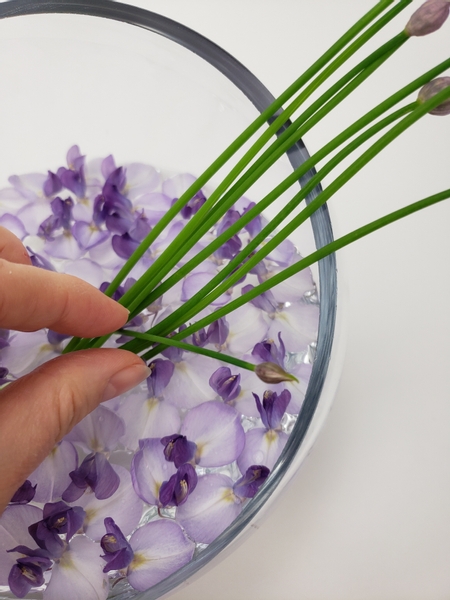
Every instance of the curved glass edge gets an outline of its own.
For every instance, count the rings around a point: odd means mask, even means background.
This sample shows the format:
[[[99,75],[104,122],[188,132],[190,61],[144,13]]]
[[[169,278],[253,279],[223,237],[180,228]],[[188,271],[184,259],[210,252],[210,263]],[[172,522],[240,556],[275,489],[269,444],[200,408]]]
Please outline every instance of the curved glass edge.
[[[242,511],[236,521],[192,561],[168,578],[141,594],[122,592],[121,597],[138,598],[142,600],[154,600],[166,594],[195,574],[215,557],[250,524],[286,474],[307,433],[315,413],[324,385],[329,366],[335,331],[337,303],[337,275],[335,255],[331,255],[319,261],[320,301],[320,316],[316,356],[304,401],[295,426],[281,455],[262,490]],[[170,19],[140,8],[108,0],[11,0],[0,5],[0,18],[47,13],[79,14],[116,20],[144,28],[167,38],[197,54],[221,72],[243,92],[259,111],[263,111],[274,99],[265,86],[245,67],[224,50],[198,33]],[[311,220],[316,246],[321,247],[334,239],[328,208],[324,205],[312,215]],[[301,139],[287,153],[292,166],[296,168],[310,157]],[[307,197],[308,203],[322,191],[318,185]],[[298,181],[303,186],[316,172],[312,170]]]

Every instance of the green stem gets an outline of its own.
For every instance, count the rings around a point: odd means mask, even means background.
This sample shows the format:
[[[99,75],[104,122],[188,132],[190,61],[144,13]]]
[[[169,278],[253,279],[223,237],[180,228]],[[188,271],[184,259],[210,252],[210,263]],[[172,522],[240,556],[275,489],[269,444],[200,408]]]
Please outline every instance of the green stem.
[[[450,88],[446,88],[430,100],[421,104],[412,112],[379,139],[339,176],[314,200],[299,214],[296,220],[298,225],[305,221],[311,214],[321,206],[373,158],[404,131],[431,110],[450,97]],[[182,339],[234,310],[275,285],[277,281],[283,281],[292,274],[298,272],[297,267],[302,261],[284,270],[282,274],[272,277],[269,281],[257,286],[250,291],[221,308],[175,335],[174,339]],[[285,232],[292,229],[292,222],[284,228]],[[314,255],[319,257],[317,250]],[[332,247],[331,243],[327,247]],[[386,224],[391,221],[387,220]]]
[[[157,336],[152,334],[133,331],[131,330],[122,329],[115,332],[118,334],[148,341],[154,343],[175,347],[194,353],[212,358],[251,371],[255,371],[255,365],[228,355],[222,353],[196,346],[170,338]]]

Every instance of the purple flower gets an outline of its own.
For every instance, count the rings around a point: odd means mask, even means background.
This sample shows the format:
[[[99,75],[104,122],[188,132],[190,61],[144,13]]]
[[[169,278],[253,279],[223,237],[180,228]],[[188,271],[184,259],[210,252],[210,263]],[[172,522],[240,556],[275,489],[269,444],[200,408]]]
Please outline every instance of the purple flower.
[[[2,386],[12,381],[9,376],[9,372],[7,368],[3,367],[0,367],[0,386]],[[0,343],[0,345],[0,351],[2,348]],[[1,343],[1,339],[0,337],[0,341]]]
[[[266,312],[270,315],[276,312],[278,308],[278,304],[270,290],[263,293],[258,296],[249,302],[253,305],[262,310]],[[252,290],[255,287],[252,285],[247,285],[242,288],[242,295]]]
[[[107,518],[103,521],[107,532],[101,539],[100,544],[105,554],[101,556],[107,563],[103,570],[106,573],[112,570],[118,570],[126,568],[134,558],[134,552],[119,527],[117,526],[112,518]]]
[[[219,260],[232,259],[239,251],[242,245],[242,242],[238,235],[235,234],[218,249],[214,254]],[[228,211],[219,224],[216,231],[217,237],[224,232],[240,218],[240,213],[234,210]]]
[[[182,217],[186,219],[190,219],[192,215],[196,213],[206,201],[206,198],[202,191],[203,190],[199,190],[188,202],[182,209],[180,213]],[[178,200],[178,198],[174,198],[173,204]]]
[[[120,480],[118,476],[105,456],[101,453],[92,453],[85,458],[79,468],[69,473],[72,482],[62,495],[63,500],[69,502],[73,502],[82,496],[87,489],[91,488],[97,499],[106,499],[113,495],[119,486]]]
[[[43,572],[49,569],[53,562],[47,557],[36,555],[19,557],[11,570],[8,579],[8,584],[13,594],[20,598],[24,598],[29,591],[34,587],[41,587],[44,583],[44,577]]]
[[[41,268],[52,271],[55,271],[55,269],[51,263],[44,257],[39,254],[35,253],[31,248],[27,246],[26,248],[30,256],[31,262],[33,266]]]
[[[227,367],[220,367],[210,376],[209,383],[213,390],[226,402],[232,401],[240,394],[241,388],[239,384],[241,378],[240,374],[234,375],[231,374],[231,370]]]
[[[195,443],[188,441],[186,437],[175,433],[174,435],[166,436],[160,440],[164,448],[164,455],[167,461],[174,463],[176,468],[180,467],[182,465],[191,461],[195,455],[197,447]]]
[[[261,486],[267,478],[270,472],[268,468],[262,465],[252,465],[247,470],[244,476],[239,479],[234,485],[233,488],[234,494],[242,499],[247,498],[253,498]]]
[[[175,465],[165,459],[163,448],[159,439],[149,438],[150,439],[139,440],[139,449],[134,455],[131,466],[131,476],[135,492],[144,501],[151,505],[159,506],[159,492],[163,482],[168,480],[176,471]]]
[[[278,335],[279,343],[279,348],[272,339],[267,339],[262,342],[256,344],[252,351],[252,355],[260,359],[264,362],[272,362],[278,365],[283,368],[284,366],[284,361],[286,353],[283,341],[282,340],[280,332]]]
[[[229,326],[227,321],[225,317],[222,317],[212,323],[208,328],[207,333],[207,338],[209,343],[217,344],[215,345],[219,346],[223,346],[227,339],[229,332]]]
[[[26,480],[19,488],[15,493],[11,499],[9,504],[26,504],[33,500],[36,492],[36,485],[33,486],[29,480]],[[0,374],[0,382],[1,380],[1,372]]]
[[[156,359],[148,365],[151,370],[150,376],[147,379],[147,386],[150,397],[160,397],[163,391],[169,383],[174,371],[174,365],[170,360]]]
[[[177,472],[171,476],[169,480],[164,482],[161,486],[159,494],[159,501],[163,507],[170,506],[179,506],[186,502],[190,493],[195,489],[198,479],[195,469],[191,464],[183,464],[178,467]]]
[[[59,177],[54,173],[48,170],[48,175],[43,185],[44,194],[48,197],[52,196],[60,192],[63,186],[61,181]]]
[[[279,396],[275,391],[266,390],[263,395],[263,400],[262,405],[259,397],[255,394],[253,394],[264,426],[269,430],[281,429],[281,420],[291,399],[291,393],[287,390],[283,390]]]
[[[60,501],[55,503],[48,503],[44,505],[43,514],[43,519],[29,526],[28,531],[39,547],[49,552],[52,557],[59,558],[64,551],[66,545],[59,535],[66,534],[66,544],[82,526],[86,512],[80,507],[70,507],[64,502]]]

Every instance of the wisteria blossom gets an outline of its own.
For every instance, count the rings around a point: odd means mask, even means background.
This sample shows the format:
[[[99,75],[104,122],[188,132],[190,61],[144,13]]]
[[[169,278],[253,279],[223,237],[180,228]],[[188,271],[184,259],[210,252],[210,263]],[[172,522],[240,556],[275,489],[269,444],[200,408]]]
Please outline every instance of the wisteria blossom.
[[[149,379],[130,392],[101,404],[65,437],[18,490],[0,519],[0,586],[8,587],[18,598],[38,589],[44,600],[106,600],[112,583],[124,576],[135,590],[145,591],[190,561],[195,554],[221,534],[261,489],[287,441],[286,412],[291,423],[302,404],[314,356],[311,345],[316,339],[318,311],[314,280],[307,270],[234,312],[217,319],[184,340],[194,346],[237,357],[258,366],[268,362],[295,375],[298,382],[266,384],[251,371],[172,346],[149,361]],[[196,178],[187,172],[165,178],[155,167],[139,162],[118,165],[113,155],[89,160],[76,145],[70,147],[63,165],[55,165],[46,172],[11,176],[10,187],[0,190],[0,223],[24,242],[34,267],[74,275],[105,291],[128,257]],[[126,328],[143,332],[162,321],[197,293],[260,231],[266,220],[259,215],[129,322]],[[69,338],[48,329],[29,333],[0,330],[0,386],[6,385],[63,351]],[[114,292],[113,298],[119,301],[207,201],[206,189],[195,194]],[[288,240],[236,284],[200,312],[198,318],[213,314],[218,308],[300,259],[295,246]],[[171,274],[232,225],[255,204],[243,196],[175,266]],[[114,348],[132,339],[129,334],[110,338],[105,345]],[[181,333],[188,323],[176,328]]]

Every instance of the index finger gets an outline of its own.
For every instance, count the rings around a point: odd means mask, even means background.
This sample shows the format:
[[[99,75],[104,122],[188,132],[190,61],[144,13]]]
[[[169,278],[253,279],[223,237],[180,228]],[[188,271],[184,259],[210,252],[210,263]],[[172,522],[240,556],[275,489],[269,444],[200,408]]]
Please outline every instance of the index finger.
[[[93,337],[106,334],[116,330],[126,323],[129,313],[126,309],[91,285],[74,276],[56,273],[28,265],[16,264],[0,258],[0,328],[24,331],[32,331],[45,327],[60,333],[83,337]]]

